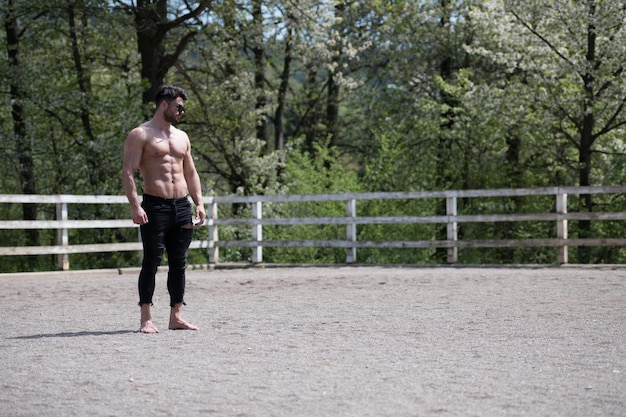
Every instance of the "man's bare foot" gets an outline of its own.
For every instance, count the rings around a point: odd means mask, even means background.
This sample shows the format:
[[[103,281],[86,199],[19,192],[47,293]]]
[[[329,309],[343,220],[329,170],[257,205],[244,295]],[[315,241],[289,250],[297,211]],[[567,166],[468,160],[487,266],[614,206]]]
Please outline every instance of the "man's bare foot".
[[[170,330],[199,330],[199,327],[196,326],[188,323],[185,321],[181,319],[173,319],[175,320],[170,320],[169,327]]]
[[[169,328],[171,330],[200,330],[197,326],[189,324],[181,318],[181,312],[183,304],[179,303],[171,307],[170,313]]]
[[[141,312],[140,324],[141,322],[140,332],[143,333],[152,334],[159,333],[159,331],[153,323],[151,315],[150,304],[142,304],[140,308]]]
[[[140,331],[141,333],[152,334],[159,333],[159,331],[156,327],[152,322],[151,320],[145,320],[147,321],[142,321]]]

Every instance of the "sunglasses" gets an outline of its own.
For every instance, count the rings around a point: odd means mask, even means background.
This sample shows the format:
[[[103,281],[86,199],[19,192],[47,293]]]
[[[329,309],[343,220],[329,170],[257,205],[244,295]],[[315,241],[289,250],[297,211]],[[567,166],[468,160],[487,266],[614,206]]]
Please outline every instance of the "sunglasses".
[[[177,108],[178,113],[182,114],[185,113],[185,109],[183,105],[176,103],[172,103],[175,104],[176,110]]]

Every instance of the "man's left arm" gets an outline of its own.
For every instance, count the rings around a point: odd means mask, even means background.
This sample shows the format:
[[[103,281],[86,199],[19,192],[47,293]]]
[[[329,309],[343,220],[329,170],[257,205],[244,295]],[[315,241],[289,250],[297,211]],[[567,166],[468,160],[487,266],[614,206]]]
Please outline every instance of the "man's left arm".
[[[201,182],[195,166],[191,152],[191,147],[185,156],[183,168],[189,194],[191,197],[196,207],[195,217],[199,219],[196,225],[203,225],[206,220],[206,214],[203,202],[202,195]]]

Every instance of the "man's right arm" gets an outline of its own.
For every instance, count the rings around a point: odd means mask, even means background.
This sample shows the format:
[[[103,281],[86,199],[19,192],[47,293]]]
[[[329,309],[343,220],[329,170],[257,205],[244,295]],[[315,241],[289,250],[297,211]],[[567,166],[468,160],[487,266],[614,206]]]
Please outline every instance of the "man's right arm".
[[[140,203],[134,176],[139,167],[143,153],[143,131],[139,128],[135,128],[129,134],[125,142],[124,151],[122,173],[122,181],[124,186],[125,192],[131,207],[132,219],[135,224],[143,224],[147,223],[147,216]]]

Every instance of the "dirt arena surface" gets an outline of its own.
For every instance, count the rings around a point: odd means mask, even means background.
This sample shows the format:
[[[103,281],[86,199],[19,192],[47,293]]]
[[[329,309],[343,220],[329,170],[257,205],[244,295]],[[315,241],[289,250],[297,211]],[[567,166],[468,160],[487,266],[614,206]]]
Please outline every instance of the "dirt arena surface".
[[[168,305],[164,271],[158,273],[153,316],[161,334],[140,335],[136,290],[137,270],[0,275],[0,416],[78,416],[320,416],[582,416],[626,416],[626,267],[529,267],[525,268],[465,267],[372,267],[316,267],[189,270],[184,318],[200,327],[200,331],[167,331]]]

